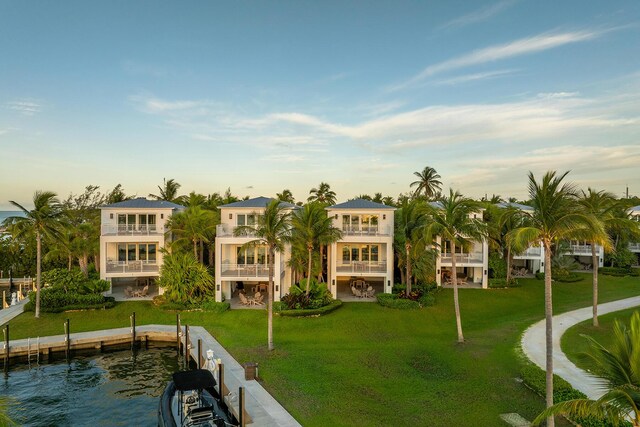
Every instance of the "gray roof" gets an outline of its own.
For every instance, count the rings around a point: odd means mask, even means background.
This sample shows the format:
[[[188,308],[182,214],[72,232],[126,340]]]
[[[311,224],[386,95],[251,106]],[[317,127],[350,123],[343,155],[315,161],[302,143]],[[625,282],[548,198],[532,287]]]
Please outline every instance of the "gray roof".
[[[640,211],[640,205],[636,206],[629,208],[629,211]]]
[[[269,203],[276,199],[261,196],[254,198],[240,201],[218,206],[218,208],[265,208]],[[286,202],[281,202],[280,206],[288,208],[297,208],[297,206],[293,204]]]
[[[163,200],[149,200],[144,197],[140,197],[138,198],[132,199],[107,205],[101,207],[101,209],[110,208],[122,208],[145,209],[153,208],[162,209],[184,209],[185,207],[181,205],[167,201]]]
[[[535,210],[530,206],[513,202],[500,202],[495,205],[501,208],[513,208],[525,211],[530,211]]]
[[[325,209],[378,209],[390,209],[394,210],[397,208],[390,206],[384,204],[378,203],[364,199],[355,199],[328,207]]]

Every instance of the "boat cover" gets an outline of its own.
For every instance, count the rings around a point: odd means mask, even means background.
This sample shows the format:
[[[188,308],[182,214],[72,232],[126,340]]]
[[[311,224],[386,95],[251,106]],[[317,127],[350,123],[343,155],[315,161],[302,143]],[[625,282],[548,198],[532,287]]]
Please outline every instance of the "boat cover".
[[[203,369],[177,372],[173,374],[173,381],[177,390],[179,391],[200,390],[216,387],[216,382],[212,374],[210,371]]]

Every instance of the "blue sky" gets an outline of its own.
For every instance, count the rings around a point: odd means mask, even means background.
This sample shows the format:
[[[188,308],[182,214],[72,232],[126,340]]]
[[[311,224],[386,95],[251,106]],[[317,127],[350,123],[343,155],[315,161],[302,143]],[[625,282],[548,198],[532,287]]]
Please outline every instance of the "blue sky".
[[[230,188],[235,195],[270,196],[289,187],[297,199],[306,199],[309,189],[326,180],[342,201],[359,194],[380,192],[394,196],[409,190],[413,172],[432,165],[442,176],[445,188],[452,187],[472,197],[495,194],[525,198],[527,171],[538,175],[549,169],[571,170],[570,179],[584,187],[604,188],[621,196],[628,184],[632,195],[640,193],[640,1],[591,2],[579,1],[361,1],[193,2],[125,1],[103,2],[81,1],[41,2],[0,0],[0,209],[8,207],[8,199],[27,203],[36,189],[57,191],[63,197],[92,183],[107,191],[120,182],[129,194],[148,195],[166,177],[180,181],[183,190],[210,193]]]

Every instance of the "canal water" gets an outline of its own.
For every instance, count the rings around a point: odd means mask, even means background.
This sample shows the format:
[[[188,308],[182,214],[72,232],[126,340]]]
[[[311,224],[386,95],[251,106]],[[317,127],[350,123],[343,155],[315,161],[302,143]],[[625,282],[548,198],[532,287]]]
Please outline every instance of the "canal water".
[[[157,410],[159,399],[172,373],[180,369],[175,347],[160,347],[130,351],[117,351],[76,357],[69,362],[63,361],[38,365],[13,365],[0,383],[0,395],[10,398],[9,415],[20,426],[157,426]]]

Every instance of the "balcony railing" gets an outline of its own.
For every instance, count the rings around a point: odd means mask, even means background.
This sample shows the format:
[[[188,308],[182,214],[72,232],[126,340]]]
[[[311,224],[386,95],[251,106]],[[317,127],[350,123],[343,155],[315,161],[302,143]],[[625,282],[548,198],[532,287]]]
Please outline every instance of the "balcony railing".
[[[235,264],[223,263],[221,267],[221,277],[269,277],[269,265],[263,264]]]
[[[219,237],[225,237],[232,236],[234,235],[234,231],[236,227],[226,224],[220,224],[216,226],[216,236]],[[241,237],[255,237],[254,233],[250,233],[243,236]]]
[[[533,247],[529,247],[527,250],[520,254],[514,256],[514,258],[534,257],[538,257],[541,256],[542,252],[542,248],[540,246],[537,246]]]
[[[387,273],[387,261],[352,261],[351,263],[338,265],[336,267],[336,271],[340,273]]]
[[[629,243],[629,250],[633,252],[640,252],[640,243]]]
[[[348,236],[386,236],[390,235],[390,227],[372,226],[343,226],[342,231],[343,235]]]
[[[147,261],[130,261],[126,262],[108,261],[106,267],[106,273],[159,273],[159,266],[154,260],[153,262]]]
[[[156,235],[163,234],[165,228],[154,225],[102,225],[102,235],[121,235],[125,236],[130,235]]]
[[[455,254],[456,263],[483,263],[483,256],[482,252],[469,253]],[[441,263],[452,263],[452,253],[441,253]]]
[[[586,244],[573,244],[575,245],[570,245],[569,252],[569,254],[574,255],[592,255],[592,245]],[[597,246],[596,248],[596,252],[598,252],[599,248]]]

